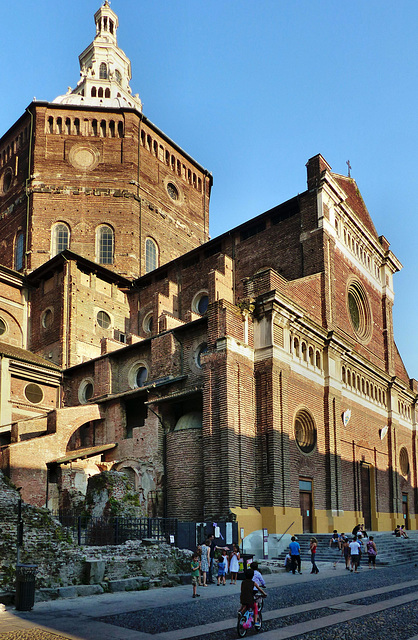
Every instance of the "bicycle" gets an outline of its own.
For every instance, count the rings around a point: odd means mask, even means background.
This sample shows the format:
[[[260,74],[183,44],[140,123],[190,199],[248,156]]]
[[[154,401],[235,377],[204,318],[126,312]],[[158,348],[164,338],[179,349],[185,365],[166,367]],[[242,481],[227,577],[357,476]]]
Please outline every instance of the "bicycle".
[[[255,627],[255,620],[254,611],[252,607],[247,607],[243,612],[239,611],[238,613],[237,630],[238,637],[242,638],[246,636],[248,630],[254,627],[257,633],[262,630],[262,618],[261,609],[263,608],[264,600],[264,596],[260,595],[256,596],[256,602],[260,601],[260,605],[258,605],[258,618],[259,626]]]

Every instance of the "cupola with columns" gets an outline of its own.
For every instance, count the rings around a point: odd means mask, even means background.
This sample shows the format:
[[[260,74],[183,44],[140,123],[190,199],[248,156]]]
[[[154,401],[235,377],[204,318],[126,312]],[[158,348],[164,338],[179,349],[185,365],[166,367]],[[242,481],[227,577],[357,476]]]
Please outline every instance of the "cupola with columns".
[[[108,0],[106,0],[95,14],[96,35],[93,41],[79,56],[80,68],[80,79],[75,89],[68,88],[67,94],[59,96],[53,101],[54,103],[92,106],[129,107],[142,111],[142,104],[138,94],[133,96],[129,84],[131,77],[131,64],[129,59],[123,51],[118,47],[116,34],[119,23],[117,16],[110,6]]]

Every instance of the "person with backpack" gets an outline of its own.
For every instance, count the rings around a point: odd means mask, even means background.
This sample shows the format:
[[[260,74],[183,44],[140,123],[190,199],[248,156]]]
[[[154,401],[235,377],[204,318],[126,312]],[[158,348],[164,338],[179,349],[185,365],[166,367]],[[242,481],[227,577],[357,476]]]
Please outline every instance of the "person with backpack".
[[[368,564],[370,570],[372,567],[376,570],[376,561],[377,549],[376,545],[374,541],[374,537],[370,536],[367,542],[366,549],[367,547],[368,560]]]

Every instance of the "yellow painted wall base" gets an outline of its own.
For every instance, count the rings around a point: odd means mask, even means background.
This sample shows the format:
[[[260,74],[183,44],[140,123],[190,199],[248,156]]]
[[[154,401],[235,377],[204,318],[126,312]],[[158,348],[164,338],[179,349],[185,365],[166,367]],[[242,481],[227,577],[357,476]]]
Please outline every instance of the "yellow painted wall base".
[[[286,532],[292,535],[303,533],[302,517],[298,508],[274,507],[261,507],[259,511],[253,507],[244,509],[239,507],[232,507],[230,511],[236,515],[239,529],[244,528],[244,537],[251,533],[266,528],[269,534],[276,534],[280,535]],[[312,522],[313,533],[331,533],[335,529],[339,532],[351,533],[355,525],[364,523],[364,518],[361,512],[320,510],[315,509],[313,513]],[[396,525],[404,522],[402,514],[374,513],[372,517],[372,531],[393,531]],[[413,530],[418,529],[418,517],[411,516],[409,520],[409,528]]]
[[[263,528],[262,517],[259,511],[254,507],[250,507],[245,509],[238,507],[231,507],[230,510],[232,513],[236,515],[238,524],[238,536],[240,537],[239,544],[241,541],[241,535],[240,531],[242,527],[244,530],[244,537],[255,531],[259,530]]]

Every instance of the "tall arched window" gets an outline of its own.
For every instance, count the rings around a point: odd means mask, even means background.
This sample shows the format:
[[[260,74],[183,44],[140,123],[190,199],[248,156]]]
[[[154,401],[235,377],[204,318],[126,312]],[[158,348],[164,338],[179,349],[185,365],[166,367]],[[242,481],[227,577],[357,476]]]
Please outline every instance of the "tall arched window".
[[[111,227],[104,225],[98,228],[96,233],[97,243],[97,261],[102,264],[113,264],[114,244],[114,233]]]
[[[107,71],[107,67],[106,63],[102,62],[100,65],[99,71],[99,75],[100,79],[107,79],[108,75]]]
[[[152,271],[158,267],[158,249],[156,243],[151,238],[147,238],[145,245],[145,272],[148,273]]]
[[[60,253],[65,250],[69,247],[69,238],[70,236],[69,229],[66,224],[62,223],[54,225],[52,232],[52,257]]]
[[[14,258],[15,270],[20,271],[23,269],[24,247],[24,232],[19,232],[16,237],[15,242],[15,254]]]

